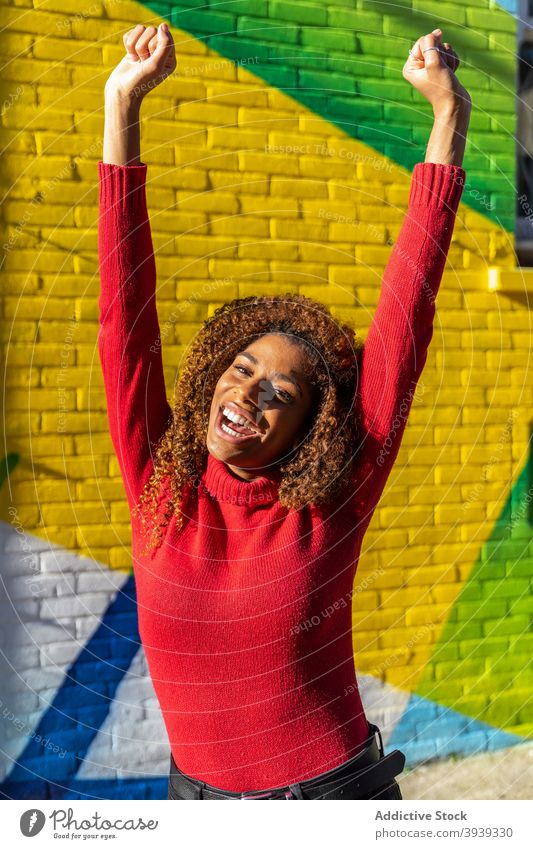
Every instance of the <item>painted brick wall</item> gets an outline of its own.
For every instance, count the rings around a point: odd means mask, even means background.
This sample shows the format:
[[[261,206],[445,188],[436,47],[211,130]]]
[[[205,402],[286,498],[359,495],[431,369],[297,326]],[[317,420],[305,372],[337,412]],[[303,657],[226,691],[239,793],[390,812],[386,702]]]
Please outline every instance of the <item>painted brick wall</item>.
[[[142,143],[158,275],[158,304],[169,398],[187,343],[215,306],[237,296],[295,290],[324,301],[365,336],[378,298],[381,276],[406,208],[412,166],[422,160],[431,122],[426,107],[400,76],[404,58],[416,37],[440,23],[464,61],[461,75],[475,102],[465,163],[467,181],[438,301],[434,336],[397,462],[364,543],[354,601],[354,648],[366,712],[408,754],[409,762],[520,742],[531,735],[531,526],[528,510],[532,384],[529,364],[530,320],[525,284],[510,295],[488,289],[489,267],[514,268],[514,18],[485,0],[465,4],[340,2],[148,3],[52,0],[34,6],[21,1],[1,4],[6,26],[0,35],[2,124],[2,349],[4,361],[3,470],[0,490],[5,579],[0,636],[7,687],[1,708],[4,791],[13,796],[163,796],[169,751],[137,634],[127,506],[109,435],[97,350],[97,162],[102,156],[103,83],[123,54],[122,34],[135,24],[170,20],[178,50],[178,72],[143,104]]]

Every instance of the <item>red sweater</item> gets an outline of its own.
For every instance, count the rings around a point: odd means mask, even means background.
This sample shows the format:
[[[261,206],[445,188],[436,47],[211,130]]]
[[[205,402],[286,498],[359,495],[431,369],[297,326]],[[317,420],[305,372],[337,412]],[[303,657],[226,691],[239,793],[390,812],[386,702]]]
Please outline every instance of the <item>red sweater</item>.
[[[408,210],[385,271],[378,305],[364,347],[356,409],[364,434],[350,487],[325,508],[312,505],[288,512],[277,499],[278,472],[248,482],[238,479],[210,453],[199,487],[190,490],[185,503],[187,522],[179,532],[172,518],[157,554],[142,558],[137,517],[132,520],[132,542],[140,634],[153,684],[160,704],[174,760],[182,771],[217,787],[234,791],[268,788],[305,780],[342,763],[360,751],[369,731],[356,680],[352,639],[351,595],[362,540],[398,452],[417,380],[424,366],[433,331],[434,305],[446,259],[466,173],[458,166],[418,162],[413,170]],[[99,351],[105,386],[110,431],[131,510],[152,470],[152,450],[168,422],[170,411],[164,383],[155,297],[156,273],[145,193],[147,164],[120,166],[98,163],[100,186],[99,250],[101,283]]]

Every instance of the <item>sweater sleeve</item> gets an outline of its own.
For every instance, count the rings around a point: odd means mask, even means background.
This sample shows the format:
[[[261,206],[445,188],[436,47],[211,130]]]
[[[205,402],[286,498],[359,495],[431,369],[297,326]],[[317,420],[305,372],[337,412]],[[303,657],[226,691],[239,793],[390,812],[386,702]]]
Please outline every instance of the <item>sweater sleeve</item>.
[[[145,190],[147,164],[122,166],[98,161],[99,207],[98,240],[100,281],[98,346],[105,390],[110,434],[121,471],[130,511],[136,502],[153,468],[152,450],[168,425],[171,412],[166,395],[161,353],[161,340],[155,301],[156,272]]]
[[[418,381],[426,361],[428,348],[432,337],[436,298],[447,258],[457,211],[464,185],[465,172],[461,166],[425,163],[416,163],[412,174],[407,212],[384,273],[379,300],[361,355],[358,388],[355,405],[361,436],[353,467],[352,495],[356,503],[356,512],[361,521],[369,521],[383,491],[387,479],[397,456]]]

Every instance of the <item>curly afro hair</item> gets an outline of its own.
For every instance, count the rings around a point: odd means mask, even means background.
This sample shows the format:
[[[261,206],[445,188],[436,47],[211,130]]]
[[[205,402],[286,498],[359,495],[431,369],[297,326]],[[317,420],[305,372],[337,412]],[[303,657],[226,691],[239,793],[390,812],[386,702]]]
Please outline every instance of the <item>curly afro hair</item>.
[[[306,373],[315,395],[307,435],[278,465],[281,475],[278,493],[280,503],[288,509],[298,509],[309,503],[328,504],[343,490],[351,475],[355,448],[361,441],[355,407],[362,344],[350,326],[335,319],[327,306],[303,295],[289,293],[276,296],[253,296],[234,299],[222,305],[206,320],[193,341],[175,389],[172,417],[154,452],[153,469],[133,510],[139,517],[146,532],[148,521],[152,531],[145,553],[159,545],[171,516],[175,515],[178,529],[184,525],[185,517],[180,509],[187,487],[196,486],[207,463],[208,452],[206,443],[211,401],[219,378],[242,350],[263,335],[276,332],[289,335],[290,341],[303,347],[306,353]],[[162,485],[165,478],[169,484],[161,516]]]

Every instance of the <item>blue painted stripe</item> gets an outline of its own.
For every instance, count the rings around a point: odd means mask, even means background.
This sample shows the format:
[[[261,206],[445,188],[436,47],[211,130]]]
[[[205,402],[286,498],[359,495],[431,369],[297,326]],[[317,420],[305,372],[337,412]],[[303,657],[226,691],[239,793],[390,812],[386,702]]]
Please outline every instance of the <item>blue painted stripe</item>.
[[[63,798],[62,794],[70,785],[109,712],[118,688],[141,645],[138,629],[136,592],[133,573],[108,607],[98,628],[66,673],[65,678],[51,705],[43,715],[29,742],[7,778],[0,786],[0,793],[15,784],[31,785],[34,798]]]
[[[406,756],[406,766],[411,767],[424,761],[454,755],[464,756],[512,746],[528,742],[525,738],[502,730],[413,693],[387,744],[387,750],[398,748],[402,750]]]

